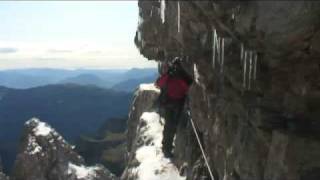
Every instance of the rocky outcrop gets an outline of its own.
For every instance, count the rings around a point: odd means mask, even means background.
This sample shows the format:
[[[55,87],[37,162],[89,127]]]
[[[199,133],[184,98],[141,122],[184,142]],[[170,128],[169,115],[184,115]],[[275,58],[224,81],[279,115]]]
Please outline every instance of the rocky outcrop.
[[[2,165],[1,156],[0,158],[0,180],[9,180],[9,178],[3,173],[2,172]]]
[[[1,172],[0,173],[0,180],[9,180],[9,179],[6,175]]]
[[[22,137],[20,149],[15,162],[15,166],[13,172],[13,179],[18,180],[103,180],[112,180],[116,179],[108,170],[101,166],[88,167],[84,166],[84,162],[83,158],[73,151],[73,147],[69,144],[53,129],[49,125],[36,119],[31,119],[25,123],[25,129]]]
[[[320,62],[320,34],[320,3],[315,1],[166,1],[139,1],[140,19],[135,42],[141,53],[149,59],[160,61],[169,60],[176,56],[183,56],[183,65],[188,72],[193,75],[195,82],[189,92],[189,104],[192,118],[197,126],[201,138],[212,170],[216,180],[311,180],[320,179],[320,144],[318,132],[320,128]],[[186,128],[179,128],[176,138],[175,162],[178,168],[186,166],[187,179],[200,179],[208,176],[204,166],[202,156],[188,124]],[[136,126],[131,126],[129,132],[131,141],[136,135]]]

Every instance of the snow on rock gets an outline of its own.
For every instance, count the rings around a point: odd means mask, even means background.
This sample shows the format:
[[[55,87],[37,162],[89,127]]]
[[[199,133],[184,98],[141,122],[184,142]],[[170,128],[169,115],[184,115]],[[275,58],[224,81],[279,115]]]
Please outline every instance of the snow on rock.
[[[162,141],[163,123],[164,119],[160,117],[158,113],[154,112],[146,112],[141,115],[140,122],[138,129],[138,133],[137,141],[140,145],[137,149],[135,153],[135,158],[139,163],[139,165],[128,170],[130,176],[137,177],[134,179],[141,180],[185,180],[185,177],[181,177],[178,170],[173,163],[169,159],[164,157],[162,150]]]
[[[34,135],[39,136],[47,136],[54,132],[54,131],[50,126],[36,118],[33,118],[29,120],[25,123],[25,125],[33,128],[32,131],[33,131]]]
[[[76,165],[72,163],[69,163],[68,166],[68,174],[74,174],[76,175],[78,179],[83,179],[90,180],[96,177],[97,176],[96,171],[97,170],[99,170],[99,167],[94,166],[92,167],[86,167],[82,165],[80,166]]]
[[[28,145],[26,149],[26,153],[28,153],[32,155],[39,153],[42,151],[42,147],[37,143],[35,138],[34,136],[30,136],[29,134],[28,139]]]
[[[49,127],[48,126],[48,125],[43,122],[39,122],[38,126],[35,128],[35,135],[40,136],[46,136],[50,134],[48,133],[50,133],[52,129]]]
[[[86,167],[83,158],[73,150],[74,147],[67,143],[62,136],[47,124],[36,118],[33,118],[26,122],[24,131],[21,143],[13,171],[13,178],[19,180],[48,180],[52,179],[71,180],[113,180],[117,179],[110,171],[99,165],[91,167]]]
[[[149,83],[151,84],[140,84],[138,92],[139,91],[154,91],[160,93],[160,89],[156,87],[153,83]]]
[[[47,143],[51,144],[51,145],[55,150],[57,148],[55,144],[58,144],[62,146],[70,146],[59,133],[57,133],[54,129],[44,122],[42,122],[38,119],[37,118],[33,118],[29,120],[28,120],[25,124],[29,131],[27,141],[27,145],[25,153],[29,153],[32,155],[34,155],[41,152],[43,148],[38,144],[40,143],[36,142],[41,140],[36,138],[42,138],[47,139]]]

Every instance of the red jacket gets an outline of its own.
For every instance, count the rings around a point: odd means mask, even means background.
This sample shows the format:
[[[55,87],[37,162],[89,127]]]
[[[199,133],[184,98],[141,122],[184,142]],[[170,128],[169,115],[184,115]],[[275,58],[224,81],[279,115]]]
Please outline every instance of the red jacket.
[[[156,86],[160,87],[161,88],[167,88],[167,95],[170,99],[175,100],[179,100],[185,97],[188,91],[189,87],[187,83],[183,78],[175,77],[169,77],[168,73],[164,75],[162,75],[156,82]]]

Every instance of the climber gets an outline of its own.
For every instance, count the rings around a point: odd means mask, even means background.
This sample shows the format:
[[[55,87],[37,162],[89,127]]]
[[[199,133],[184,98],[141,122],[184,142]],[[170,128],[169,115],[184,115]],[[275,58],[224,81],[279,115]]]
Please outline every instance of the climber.
[[[162,149],[165,156],[169,158],[173,157],[172,150],[173,144],[173,140],[184,104],[189,87],[192,83],[192,79],[186,72],[183,68],[181,64],[181,59],[176,57],[172,62],[167,65],[166,63],[162,64],[162,69],[160,70],[161,74],[157,80],[155,85],[161,89],[161,92],[158,100],[158,104],[160,107],[160,113],[165,120],[164,130],[163,132]]]

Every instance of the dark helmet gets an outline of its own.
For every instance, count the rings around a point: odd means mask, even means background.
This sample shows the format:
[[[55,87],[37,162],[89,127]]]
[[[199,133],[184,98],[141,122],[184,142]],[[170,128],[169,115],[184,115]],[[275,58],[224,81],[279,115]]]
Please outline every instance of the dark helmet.
[[[169,64],[169,69],[168,71],[169,75],[178,75],[180,73],[181,69],[181,60],[182,62],[181,58],[177,57],[175,57]]]

